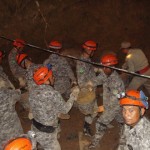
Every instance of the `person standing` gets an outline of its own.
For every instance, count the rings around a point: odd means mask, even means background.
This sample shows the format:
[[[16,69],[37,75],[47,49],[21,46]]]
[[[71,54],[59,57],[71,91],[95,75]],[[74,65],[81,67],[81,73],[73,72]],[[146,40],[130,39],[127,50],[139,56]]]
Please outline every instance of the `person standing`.
[[[122,67],[122,68],[132,72],[138,73],[138,74],[150,76],[150,68],[148,60],[142,50],[138,48],[132,48],[130,42],[122,42],[121,45],[121,49],[124,54],[126,54],[126,58],[125,62]],[[150,81],[149,79],[136,76],[133,76],[132,80],[129,83],[126,88],[127,90],[132,89],[138,90],[141,86],[144,86],[149,94],[150,94]],[[128,75],[123,73],[122,76],[124,78],[125,82],[127,82],[129,77]]]
[[[32,124],[32,130],[35,132],[37,141],[44,150],[61,150],[60,145],[57,139],[57,135],[59,130],[59,116],[61,113],[65,114],[69,112],[72,107],[73,103],[77,98],[79,92],[79,88],[78,87],[74,88],[70,96],[69,101],[65,102],[60,93],[53,88],[54,80],[52,70],[46,67],[40,67],[36,69],[35,70],[33,74],[33,79],[37,86],[36,86],[30,91],[29,92],[29,100],[31,107],[33,115]]]
[[[57,54],[51,54],[48,59],[47,59],[42,63],[45,65],[49,64],[49,62],[52,66],[53,76],[54,74],[55,80],[54,87],[56,91],[57,91],[65,97],[63,98],[67,98],[68,100],[71,91],[70,90],[72,85],[75,84],[76,84],[76,79],[70,65],[64,57],[58,55],[60,52],[61,55],[62,49],[62,44],[58,41],[54,41],[54,40],[49,43],[49,47],[48,48],[53,51],[57,53],[59,53]]]
[[[14,39],[13,45],[13,49],[9,52],[8,59],[9,66],[13,76],[15,77],[15,79],[19,81],[19,87],[21,88],[25,88],[26,84],[25,79],[25,75],[26,71],[18,65],[16,61],[16,57],[18,53],[22,53],[22,51],[25,45],[25,41],[21,39],[16,39],[15,41]]]
[[[120,101],[120,105],[122,108],[122,112],[125,123],[122,132],[117,150],[149,150],[150,148],[150,123],[149,119],[144,116],[145,110],[148,109],[149,105],[148,104],[148,99],[143,92],[144,91],[131,90],[129,90],[125,93],[123,93],[123,97],[121,97]]]
[[[77,102],[79,110],[85,115],[84,121],[83,132],[86,135],[90,136],[92,135],[90,126],[91,126],[92,123],[97,114],[97,113],[94,112],[94,108],[98,105],[97,104],[95,93],[96,88],[90,90],[86,85],[86,83],[96,76],[95,72],[94,71],[94,67],[92,64],[80,61],[77,61],[76,66],[77,81],[79,86],[81,90],[79,97],[81,97],[82,101],[82,105],[80,101],[80,98]],[[82,48],[83,50],[80,59],[83,60],[91,62],[91,58],[96,50],[97,50],[97,44],[95,41],[89,40],[84,43],[83,42]],[[89,96],[90,98],[90,99],[88,98]]]
[[[123,123],[123,119],[121,115],[120,109],[119,102],[117,95],[125,91],[123,82],[120,77],[118,73],[116,71],[108,67],[113,67],[118,64],[118,60],[116,56],[117,55],[111,54],[105,54],[107,55],[103,55],[101,59],[101,64],[104,65],[103,70],[102,69],[98,76],[92,79],[91,80],[88,84],[90,86],[91,86],[103,85],[103,111],[99,118],[97,119],[96,124],[96,131],[95,135],[94,135],[91,143],[88,148],[91,149],[97,147],[100,141],[106,132],[108,124],[109,125],[115,118],[119,124],[121,124]]]

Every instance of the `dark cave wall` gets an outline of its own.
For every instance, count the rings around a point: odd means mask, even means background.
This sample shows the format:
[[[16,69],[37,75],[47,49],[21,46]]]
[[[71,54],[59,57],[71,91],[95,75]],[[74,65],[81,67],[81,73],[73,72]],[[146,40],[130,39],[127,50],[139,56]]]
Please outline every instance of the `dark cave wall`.
[[[64,48],[68,49],[73,48],[77,51],[80,49],[80,45],[85,41],[89,39],[95,40],[99,44],[99,48],[94,58],[98,58],[102,53],[100,52],[110,51],[119,52],[120,43],[125,40],[129,40],[134,47],[138,47],[142,48],[149,59],[150,28],[149,30],[150,22],[150,0],[83,0],[39,0],[37,4],[35,0],[6,0],[4,1],[0,1],[0,34],[12,39],[19,38],[23,39],[29,43],[37,45],[45,48],[48,42],[53,39],[57,39],[63,42]],[[43,52],[33,49],[27,47],[26,49],[30,49],[29,53],[35,57],[35,51],[37,56],[34,60],[38,62],[40,57],[42,53],[43,58],[47,58],[47,53],[43,53]],[[0,48],[8,50],[10,49],[11,43],[7,41],[0,39]],[[121,56],[120,52],[118,56]]]

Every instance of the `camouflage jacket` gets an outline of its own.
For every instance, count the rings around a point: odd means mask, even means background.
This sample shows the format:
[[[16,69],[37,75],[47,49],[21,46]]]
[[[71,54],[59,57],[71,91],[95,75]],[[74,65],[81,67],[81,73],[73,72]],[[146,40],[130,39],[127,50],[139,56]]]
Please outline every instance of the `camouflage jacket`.
[[[4,88],[0,88],[0,127],[1,131],[0,138],[0,146],[4,144],[2,143],[12,138],[19,136],[21,134],[23,134],[23,130],[19,119],[17,113],[15,109],[15,104],[20,98],[21,92],[17,90],[15,90]]]
[[[43,64],[45,65],[49,63],[52,65],[52,69],[55,79],[54,88],[62,94],[66,92],[66,91],[68,91],[66,90],[71,88],[71,81],[76,81],[74,74],[69,64],[65,58],[55,54],[51,54],[48,59],[45,60]]]
[[[120,93],[125,91],[123,82],[120,77],[116,71],[112,71],[114,72],[109,76],[106,76],[106,75],[102,70],[101,73],[96,77],[91,80],[93,82],[94,86],[101,85],[103,85],[103,104],[105,109],[107,109],[120,108],[119,103],[119,101],[117,97],[117,94],[121,94]]]
[[[32,111],[34,119],[44,125],[50,126],[54,126],[54,127],[58,125],[58,116],[60,113],[64,113],[64,114],[68,113],[72,106],[75,99],[76,98],[72,95],[68,101],[66,103],[64,100],[60,94],[60,93],[54,90],[54,88],[49,85],[39,85],[35,87],[31,90],[29,94],[29,99],[31,106]]]
[[[80,87],[85,86],[86,83],[93,78],[96,77],[96,74],[95,74],[93,65],[83,62],[79,61],[77,61],[76,70],[78,83]],[[91,62],[89,61],[91,61],[90,57],[89,59],[86,59],[81,56],[81,59],[84,60]]]
[[[17,77],[21,76],[25,78],[26,70],[22,68],[18,65],[16,61],[16,57],[18,53],[16,48],[13,48],[10,52],[8,58],[8,60],[10,68],[11,71],[14,76],[14,77],[19,78]]]
[[[126,125],[124,125],[124,128],[120,139],[120,143],[118,149],[116,150],[150,150],[150,122],[147,118],[143,117],[144,118],[141,118],[139,122],[132,128],[130,126]]]

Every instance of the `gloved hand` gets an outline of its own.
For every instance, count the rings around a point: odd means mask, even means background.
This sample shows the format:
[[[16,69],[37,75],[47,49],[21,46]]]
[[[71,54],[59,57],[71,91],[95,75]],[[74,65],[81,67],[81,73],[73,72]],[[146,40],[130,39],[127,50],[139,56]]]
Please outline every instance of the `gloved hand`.
[[[64,120],[70,119],[70,115],[67,113],[68,114],[63,114],[61,113],[57,116],[61,119],[65,119]]]
[[[103,71],[101,70],[103,69],[95,67],[94,70],[95,73],[99,73]]]
[[[102,104],[100,107],[99,105],[97,112],[103,112],[104,110],[104,106]]]
[[[94,84],[91,82],[93,81],[88,81],[86,84],[87,89],[91,92],[92,90],[93,92]]]
[[[69,95],[71,96],[78,97],[78,95],[80,91],[79,87],[77,86],[76,86],[71,89],[72,93]]]
[[[77,82],[76,81],[72,81],[71,83],[71,87],[77,86]]]
[[[92,81],[89,80],[86,84],[86,86],[90,87],[94,87],[94,83],[93,85]]]
[[[94,72],[97,73],[99,69],[96,67],[94,67]]]

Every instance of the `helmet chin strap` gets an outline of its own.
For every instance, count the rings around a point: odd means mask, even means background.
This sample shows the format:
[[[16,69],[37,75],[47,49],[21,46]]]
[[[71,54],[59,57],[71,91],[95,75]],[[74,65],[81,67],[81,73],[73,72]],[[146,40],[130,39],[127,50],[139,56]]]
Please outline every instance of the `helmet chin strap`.
[[[84,50],[84,53],[88,55],[89,57],[93,57],[91,55],[92,53],[89,54],[89,52],[88,54],[86,50]]]

